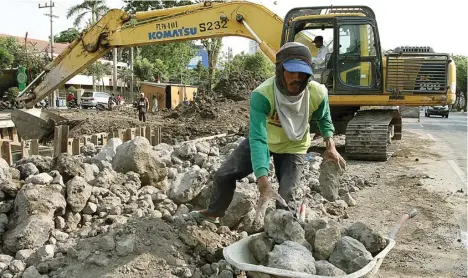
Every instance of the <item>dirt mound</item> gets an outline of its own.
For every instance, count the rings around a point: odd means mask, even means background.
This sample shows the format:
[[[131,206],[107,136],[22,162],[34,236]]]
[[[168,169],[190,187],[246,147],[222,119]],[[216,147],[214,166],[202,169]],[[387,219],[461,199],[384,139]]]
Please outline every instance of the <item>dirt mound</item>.
[[[213,89],[215,92],[224,96],[229,99],[238,101],[243,100],[248,100],[252,90],[254,89],[264,81],[264,78],[262,78],[258,75],[254,73],[248,72],[241,73],[237,72],[234,72],[230,74],[229,78],[222,78]]]

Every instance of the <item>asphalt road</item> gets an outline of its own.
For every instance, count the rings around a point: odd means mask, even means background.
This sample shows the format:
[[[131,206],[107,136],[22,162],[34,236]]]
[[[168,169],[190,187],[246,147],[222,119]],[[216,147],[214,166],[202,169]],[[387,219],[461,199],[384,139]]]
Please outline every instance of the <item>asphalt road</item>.
[[[404,128],[410,129],[419,130],[426,134],[429,139],[433,141],[442,148],[447,149],[448,155],[451,157],[447,161],[462,181],[466,184],[467,178],[467,114],[460,112],[450,112],[449,118],[443,118],[440,116],[432,116],[428,118],[421,112],[420,122],[418,122],[414,119],[404,119]]]

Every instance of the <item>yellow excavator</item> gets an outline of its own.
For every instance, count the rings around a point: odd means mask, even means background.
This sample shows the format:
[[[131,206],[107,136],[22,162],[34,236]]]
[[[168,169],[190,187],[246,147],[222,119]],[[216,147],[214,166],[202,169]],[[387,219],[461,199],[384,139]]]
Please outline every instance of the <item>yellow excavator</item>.
[[[377,22],[374,12],[368,6],[329,6],[292,8],[283,19],[262,5],[245,1],[207,2],[174,8],[141,12],[131,15],[119,9],[112,9],[95,24],[71,43],[68,48],[52,61],[40,75],[19,95],[18,100],[25,104],[26,109],[16,111],[11,116],[22,138],[36,138],[50,133],[54,125],[65,120],[57,115],[43,111],[34,111],[34,105],[88,66],[114,48],[149,45],[177,41],[229,36],[240,36],[256,41],[262,51],[271,61],[275,62],[275,54],[285,42],[299,41],[308,45],[313,55],[318,52],[308,34],[313,31],[329,29],[333,31],[332,52],[327,55],[326,68],[313,74],[316,80],[326,85],[329,90],[329,100],[333,120],[337,134],[346,134],[345,156],[350,159],[384,161],[394,152],[394,140],[401,140],[402,124],[398,106],[425,106],[454,104],[455,98],[455,65],[448,54],[434,53],[430,47],[400,47],[389,53],[382,53]],[[40,79],[40,84],[31,91],[27,90]],[[312,131],[316,125],[311,124]]]

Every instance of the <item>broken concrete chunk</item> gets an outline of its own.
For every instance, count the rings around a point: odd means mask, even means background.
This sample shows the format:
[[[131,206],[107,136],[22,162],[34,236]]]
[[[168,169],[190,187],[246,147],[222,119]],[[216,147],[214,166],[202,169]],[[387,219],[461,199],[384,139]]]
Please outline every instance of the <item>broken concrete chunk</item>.
[[[372,256],[370,252],[366,250],[365,246],[357,240],[348,236],[343,236],[341,240],[337,243],[334,250],[329,258],[329,262],[339,268],[343,270],[348,274],[355,271],[355,267],[350,267],[350,263],[355,259],[361,256],[368,262],[372,260]],[[361,258],[358,262],[364,262]]]
[[[361,242],[365,246],[367,250],[373,254],[376,254],[383,250],[387,245],[387,241],[382,235],[375,231],[365,224],[361,222],[357,222],[352,225],[346,230],[346,234],[351,237]]]
[[[196,142],[195,145],[197,152],[200,153],[207,154],[207,156],[210,152],[210,150],[211,148],[209,143],[205,141],[199,141],[201,142]]]
[[[334,249],[336,244],[341,238],[341,232],[337,228],[331,227],[330,228],[326,228],[318,230],[315,235],[314,250],[314,258],[321,260],[327,260]]]
[[[316,274],[315,260],[309,250],[300,244],[296,242],[287,240],[280,244],[274,246],[273,251],[269,253],[268,263],[267,266],[270,267],[294,271],[312,274]]]
[[[206,169],[201,168],[197,166],[193,166],[190,170],[184,173],[178,174],[172,183],[168,194],[171,199],[175,202],[180,204],[188,202],[194,199],[201,191],[205,187],[209,177],[209,174]]]
[[[305,238],[312,246],[312,248],[314,248],[316,232],[321,229],[323,229],[327,227],[327,221],[323,219],[314,219],[307,223],[304,227],[305,234]]]
[[[317,275],[326,276],[342,276],[346,275],[346,273],[329,262],[325,260],[320,260],[315,262],[316,272]]]
[[[258,262],[263,265],[267,263],[268,257],[268,253],[272,250],[274,245],[274,241],[268,237],[265,233],[261,233],[261,234],[255,236],[250,239],[248,245],[249,249],[251,253]]]
[[[29,177],[29,176],[38,174],[39,172],[38,168],[32,163],[30,162],[27,163],[18,165],[16,167],[20,172],[20,176],[21,180],[24,180]]]
[[[108,142],[106,146],[96,155],[93,157],[97,160],[102,161],[112,161],[112,158],[115,156],[117,147],[122,144],[122,140],[119,138],[111,138]]]
[[[329,201],[334,201],[339,198],[338,191],[340,184],[340,180],[341,172],[338,165],[332,161],[323,161],[323,162],[320,168],[320,174],[319,178],[320,186],[319,190],[322,196]]]
[[[305,239],[305,234],[304,230],[300,224],[293,216],[291,212],[284,210],[272,210],[265,216],[264,227],[265,231],[270,238],[274,239],[276,243],[280,244],[286,241],[293,241],[302,243]]]
[[[91,195],[92,187],[88,184],[84,178],[77,176],[72,179],[68,181],[66,185],[67,187],[67,202],[73,212],[79,212],[83,210],[88,200]]]
[[[180,158],[188,160],[193,158],[194,156],[197,152],[197,150],[196,146],[194,142],[188,142],[184,143],[174,149],[174,153]]]

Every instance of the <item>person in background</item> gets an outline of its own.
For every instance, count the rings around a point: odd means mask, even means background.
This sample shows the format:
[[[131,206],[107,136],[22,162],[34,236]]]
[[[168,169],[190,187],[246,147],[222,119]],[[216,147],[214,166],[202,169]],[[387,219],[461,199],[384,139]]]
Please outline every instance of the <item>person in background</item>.
[[[139,121],[147,122],[146,121],[146,113],[148,112],[149,108],[149,103],[148,99],[144,96],[144,93],[141,93],[137,103],[137,107],[139,115]]]
[[[153,100],[152,113],[155,114],[157,113],[159,109],[158,108],[158,100],[156,95],[154,95],[152,96]]]

